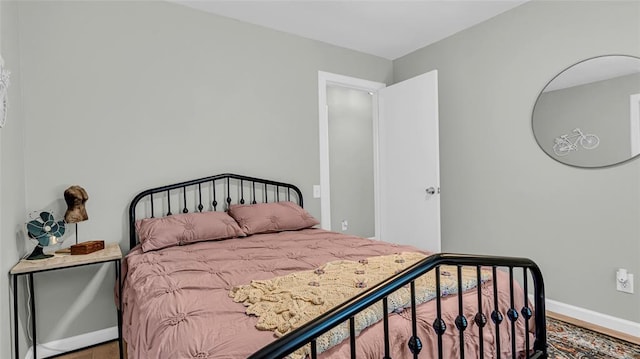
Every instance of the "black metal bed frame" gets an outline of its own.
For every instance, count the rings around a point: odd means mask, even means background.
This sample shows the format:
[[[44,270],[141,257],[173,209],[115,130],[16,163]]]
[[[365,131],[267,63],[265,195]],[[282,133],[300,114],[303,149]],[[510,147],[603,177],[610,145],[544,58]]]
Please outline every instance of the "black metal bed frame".
[[[443,359],[442,338],[449,324],[459,330],[460,358],[464,358],[464,332],[468,327],[471,320],[478,326],[480,359],[484,358],[483,337],[488,320],[493,321],[497,356],[500,359],[500,325],[507,317],[510,330],[512,359],[517,359],[515,324],[522,316],[525,328],[525,358],[543,359],[548,357],[547,348],[544,283],[540,269],[532,260],[523,258],[440,253],[430,256],[362,293],[283,337],[266,346],[249,357],[251,359],[264,359],[283,358],[305,345],[310,344],[311,359],[317,359],[316,338],[343,322],[349,321],[351,358],[356,358],[355,314],[382,300],[384,314],[383,318],[385,359],[391,359],[390,352],[387,296],[403,286],[409,285],[411,290],[412,335],[407,344],[414,358],[418,358],[422,345],[421,339],[417,336],[416,297],[414,280],[430,271],[435,270],[436,286],[436,306],[437,316],[432,326],[438,340],[438,358]],[[132,249],[137,243],[135,225],[138,206],[142,203],[147,203],[150,214],[144,218],[155,217],[157,207],[167,206],[166,216],[171,215],[171,201],[176,198],[181,213],[188,213],[191,206],[196,211],[204,211],[206,202],[209,210],[225,210],[233,203],[246,204],[245,190],[249,197],[249,203],[265,202],[295,199],[299,205],[304,205],[301,191],[294,185],[275,181],[227,173],[145,190],[134,197],[129,208],[130,234],[130,245]],[[482,308],[482,290],[477,289],[477,314],[471,319],[464,317],[462,294],[458,295],[458,315],[453,323],[446,323],[442,318],[441,307],[440,267],[444,265],[458,266],[458,293],[462,293],[461,267],[476,267],[478,286],[481,282],[481,269],[490,268],[492,272],[494,303],[493,308]],[[509,280],[510,308],[503,314],[498,307],[496,275],[498,268],[508,270]],[[514,269],[522,270],[523,303],[514,303]],[[533,296],[535,311],[529,305],[529,274],[533,281]],[[528,335],[532,317],[535,325],[535,339],[532,347]],[[210,188],[205,190],[210,200],[203,202],[203,185]],[[220,192],[223,200],[222,206],[218,201]],[[235,200],[231,197],[235,191]]]
[[[415,359],[417,359],[422,347],[421,341],[417,334],[415,279],[435,269],[436,287],[436,299],[437,316],[432,326],[438,337],[438,358],[443,359],[442,338],[448,325],[441,317],[440,265],[453,265],[458,267],[458,293],[462,293],[461,266],[476,266],[478,283],[480,283],[481,268],[492,267],[494,306],[490,316],[495,325],[496,358],[500,358],[500,325],[504,318],[498,307],[496,277],[497,267],[508,267],[510,283],[510,309],[505,313],[510,323],[511,351],[513,359],[519,358],[515,336],[515,323],[521,314],[525,322],[525,358],[538,359],[547,358],[545,302],[543,278],[537,265],[531,260],[524,258],[438,253],[430,256],[313,320],[278,340],[271,343],[252,355],[249,359],[283,358],[306,344],[310,344],[312,359],[317,358],[315,339],[345,321],[349,320],[351,358],[356,358],[356,342],[354,316],[361,311],[379,301],[383,301],[384,349],[384,359],[390,359],[390,350],[388,322],[387,296],[409,283],[411,290],[412,335],[407,344]],[[484,328],[488,320],[482,309],[482,291],[477,289],[477,298],[478,312],[472,320],[477,324],[479,337],[479,358],[484,358],[483,338]],[[468,328],[468,319],[462,314],[463,302],[462,295],[458,295],[458,315],[452,324],[460,333],[460,358],[463,359],[465,346],[463,332]],[[514,302],[514,268],[523,268],[524,303],[519,313]],[[529,307],[527,271],[531,273],[535,288],[534,299],[535,311]],[[528,333],[532,316],[535,323],[535,340],[532,347],[529,340]]]
[[[221,210],[225,211],[231,203],[246,204],[257,204],[259,199],[262,203],[269,202],[271,197],[272,202],[280,202],[282,196],[283,200],[290,201],[295,200],[302,208],[303,204],[303,196],[299,188],[291,184],[241,175],[226,173],[145,190],[134,197],[129,208],[129,223],[130,249],[138,244],[135,225],[138,206],[146,201],[149,205],[150,216],[145,214],[144,218],[155,218],[157,205],[166,205],[167,212],[160,216],[169,216],[173,214],[171,209],[172,197],[177,197],[177,205],[180,213],[189,213],[189,207],[193,207],[193,211],[201,212],[207,208],[213,211]],[[203,201],[203,191],[210,196],[210,201]],[[236,192],[236,202],[232,198],[232,192]],[[245,190],[249,197],[245,200]],[[222,204],[217,200],[222,197]],[[154,194],[160,194],[155,199]]]

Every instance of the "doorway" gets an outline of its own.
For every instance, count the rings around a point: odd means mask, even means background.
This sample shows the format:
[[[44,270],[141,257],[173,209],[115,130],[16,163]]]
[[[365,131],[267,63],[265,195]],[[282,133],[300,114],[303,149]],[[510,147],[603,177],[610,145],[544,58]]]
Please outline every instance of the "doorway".
[[[330,202],[341,200],[333,196],[334,172],[343,170],[331,165],[341,153],[331,155],[330,127],[327,88],[334,87],[346,88],[370,93],[372,106],[371,133],[364,134],[373,138],[369,146],[373,147],[373,170],[374,238],[394,243],[411,245],[434,252],[439,252],[441,248],[440,223],[440,205],[437,71],[435,70],[390,86],[345,76],[319,72],[319,97],[321,213],[321,227],[328,230],[347,232],[350,226],[349,217],[355,218],[354,211],[365,211],[367,206],[351,199],[350,213],[340,212]],[[350,185],[343,193],[362,187],[352,174]],[[366,176],[372,169],[365,169],[365,173],[358,176]],[[361,236],[367,235],[363,233],[351,233]],[[345,204],[340,204],[340,209],[344,209]],[[346,173],[348,183],[350,175]]]
[[[328,85],[327,90],[330,189],[331,228],[335,231],[367,238],[375,237],[375,205],[373,161],[373,109],[372,92],[335,85]]]
[[[378,90],[385,87],[385,84],[321,71],[318,74],[320,150],[321,228],[366,237],[378,237],[379,227],[378,165]],[[347,118],[360,117],[355,112],[363,112],[366,105],[365,95],[369,98],[371,126],[365,126],[363,117],[349,123],[344,122]],[[329,100],[334,105],[345,105],[340,109],[334,107],[334,114],[338,115],[330,125]],[[352,97],[352,102],[357,104],[359,109],[348,108],[348,99],[340,99],[344,95]],[[342,147],[344,155],[336,148],[332,148],[331,143],[334,139],[337,147]],[[367,208],[358,201],[366,201],[370,207],[363,213],[362,208]],[[353,180],[353,175],[363,180],[366,184]],[[365,147],[370,147],[369,153],[361,153]],[[359,161],[371,161],[366,164],[356,162]],[[344,131],[338,136],[334,135],[339,131]],[[345,127],[351,127],[346,134]],[[370,175],[370,180],[364,179]]]

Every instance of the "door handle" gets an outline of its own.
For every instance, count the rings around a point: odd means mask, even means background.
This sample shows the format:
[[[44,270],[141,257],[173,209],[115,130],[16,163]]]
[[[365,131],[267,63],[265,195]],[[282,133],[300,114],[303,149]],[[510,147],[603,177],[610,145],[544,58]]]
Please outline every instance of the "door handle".
[[[439,187],[436,192],[436,188],[432,187],[430,187],[426,189],[426,193],[430,195],[433,195],[440,192],[440,191]]]

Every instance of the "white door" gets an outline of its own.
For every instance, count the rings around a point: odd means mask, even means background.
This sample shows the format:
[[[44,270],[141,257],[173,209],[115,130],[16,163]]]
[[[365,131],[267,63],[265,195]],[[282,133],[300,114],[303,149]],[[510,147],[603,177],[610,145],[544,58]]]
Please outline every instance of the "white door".
[[[379,153],[380,239],[387,242],[410,245],[430,251],[437,252],[441,251],[440,234],[439,156],[437,70],[430,72],[379,90]]]

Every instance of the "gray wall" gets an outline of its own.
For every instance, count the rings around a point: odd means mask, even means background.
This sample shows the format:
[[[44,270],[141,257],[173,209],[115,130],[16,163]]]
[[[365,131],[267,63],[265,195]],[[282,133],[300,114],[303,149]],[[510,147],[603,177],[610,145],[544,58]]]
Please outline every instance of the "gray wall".
[[[312,185],[319,182],[317,79],[319,70],[389,83],[392,75],[392,61],[208,14],[174,4],[162,2],[19,2],[19,27],[26,138],[24,161],[26,169],[26,209],[31,210],[59,202],[65,188],[73,184],[81,185],[89,192],[88,221],[79,224],[80,240],[102,239],[128,249],[125,215],[129,201],[137,192],[150,187],[223,172],[233,172],[292,182],[301,188],[306,198],[305,207],[319,219],[319,200],[311,199]],[[49,308],[39,301],[40,341],[44,342],[116,325],[112,295],[113,269],[97,266],[39,276],[36,284],[42,301],[53,303]],[[14,248],[11,258],[18,258]],[[89,281],[97,285],[85,287]]]
[[[638,276],[640,269],[640,160],[609,168],[585,170],[560,164],[547,156],[536,143],[531,130],[531,112],[537,96],[550,79],[566,67],[581,60],[604,54],[640,55],[640,2],[556,1],[532,1],[469,29],[394,61],[394,80],[398,82],[433,69],[439,70],[442,239],[443,251],[486,253],[532,257],[546,275],[547,295],[551,299],[640,323],[640,293],[631,295],[615,291],[615,269],[623,266]]]
[[[630,95],[640,93],[640,74],[634,74],[543,93],[536,102],[533,120],[533,129],[538,143],[548,154],[564,163],[588,167],[596,167],[618,163],[631,158],[630,113]],[[569,152],[566,156],[559,157],[553,152],[554,139],[564,134],[573,135],[573,128],[580,128],[584,134],[595,134],[600,140],[598,147],[589,150],[583,149],[578,142],[578,150]]]
[[[0,294],[0,358],[10,358],[13,345],[11,325],[12,292],[8,289],[10,288],[8,272],[24,252],[25,248],[25,240],[17,235],[26,217],[25,198],[24,151],[25,142],[24,133],[24,117],[22,109],[20,63],[18,37],[18,8],[16,3],[0,1],[0,51],[5,61],[6,68],[11,71],[11,84],[9,88],[8,109],[8,115],[6,125],[0,131]],[[22,337],[21,343],[26,343]]]
[[[125,210],[130,198],[143,188],[225,171],[230,171],[290,181],[301,186],[311,213],[319,217],[319,201],[311,199],[311,185],[318,183],[317,70],[322,70],[381,82],[400,81],[433,69],[439,69],[443,250],[452,251],[532,256],[546,272],[549,298],[639,322],[640,318],[639,296],[614,292],[614,272],[618,266],[640,274],[640,161],[605,169],[584,170],[558,164],[540,151],[531,132],[530,116],[535,99],[548,80],[571,63],[597,55],[612,53],[640,55],[640,5],[636,2],[531,2],[398,60],[393,65],[386,60],[160,2],[0,2],[2,53],[14,74],[11,89],[12,113],[6,128],[0,130],[1,267],[5,274],[25,250],[14,230],[23,223],[27,212],[57,202],[68,185],[79,184],[89,190],[89,221],[80,224],[81,240],[101,238],[127,249]],[[39,305],[41,342],[115,325],[111,295],[112,275],[109,268],[85,268],[41,278],[36,284],[43,300],[50,297],[51,308]],[[8,310],[0,310],[0,357],[10,357]],[[3,289],[0,308],[9,308],[9,296]],[[98,288],[83,289],[91,278],[98,282]],[[8,288],[6,274],[0,281],[2,288]]]
[[[372,96],[365,91],[336,86],[327,86],[327,92],[330,175],[331,225],[333,231],[341,232],[366,237],[373,237],[375,233],[374,203],[373,136],[373,105]],[[348,220],[348,230],[342,231],[341,224],[342,220]]]

